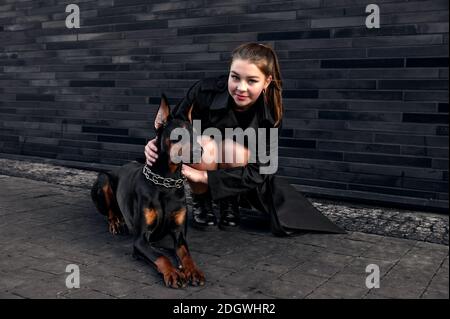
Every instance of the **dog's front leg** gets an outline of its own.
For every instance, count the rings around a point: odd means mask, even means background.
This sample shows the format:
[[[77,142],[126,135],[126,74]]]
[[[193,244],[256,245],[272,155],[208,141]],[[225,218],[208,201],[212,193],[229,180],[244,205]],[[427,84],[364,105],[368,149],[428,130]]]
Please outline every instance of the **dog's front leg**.
[[[142,234],[134,240],[134,246],[133,257],[142,259],[151,265],[155,267],[160,274],[162,274],[164,282],[167,287],[175,288],[186,287],[186,279],[184,273],[179,270],[175,267],[173,265],[169,258],[163,254],[161,250],[148,243],[144,238],[144,234]]]
[[[190,283],[195,286],[200,285],[204,285],[205,281],[205,277],[202,271],[197,267],[190,254],[186,241],[184,237],[184,233],[181,231],[174,231],[173,235],[175,243],[175,249],[176,255],[181,266],[186,279]]]

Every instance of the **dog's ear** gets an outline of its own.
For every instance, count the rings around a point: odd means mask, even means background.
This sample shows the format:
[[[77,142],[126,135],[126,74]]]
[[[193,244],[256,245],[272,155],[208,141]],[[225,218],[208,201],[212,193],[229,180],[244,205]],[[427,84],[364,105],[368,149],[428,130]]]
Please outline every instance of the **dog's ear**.
[[[169,120],[171,115],[170,112],[170,107],[167,98],[164,94],[162,94],[159,108],[155,118],[154,124],[155,130],[157,130]]]
[[[189,108],[187,115],[187,117],[190,123],[192,124],[192,112],[194,105],[194,104],[193,102]]]

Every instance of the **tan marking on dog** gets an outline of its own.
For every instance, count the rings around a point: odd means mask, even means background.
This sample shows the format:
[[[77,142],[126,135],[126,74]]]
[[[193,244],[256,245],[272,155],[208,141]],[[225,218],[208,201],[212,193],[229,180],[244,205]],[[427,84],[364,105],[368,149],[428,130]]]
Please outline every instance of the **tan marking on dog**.
[[[108,212],[108,219],[111,220],[115,215],[112,208],[112,204],[114,199],[114,195],[110,185],[109,183],[102,187],[102,190],[104,194],[105,199]]]
[[[186,219],[186,208],[182,208],[172,213],[172,217],[176,225],[183,225]]]
[[[179,166],[179,164],[175,164],[171,162],[169,164],[169,170],[171,173],[175,173]]]
[[[155,222],[157,217],[157,213],[155,209],[153,208],[144,208],[144,213],[145,221],[147,225],[151,225]]]
[[[105,196],[105,200],[107,205],[110,206],[112,201],[113,193],[109,183],[102,187],[102,190]]]

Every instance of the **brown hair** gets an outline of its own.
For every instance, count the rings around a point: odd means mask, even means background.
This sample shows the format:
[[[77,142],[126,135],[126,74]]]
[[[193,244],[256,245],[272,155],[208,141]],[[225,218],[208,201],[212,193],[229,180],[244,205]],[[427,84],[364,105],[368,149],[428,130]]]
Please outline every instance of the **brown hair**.
[[[279,126],[283,115],[282,96],[282,83],[280,69],[278,59],[276,53],[270,46],[257,43],[245,43],[232,50],[230,65],[236,59],[246,60],[256,65],[265,76],[272,76],[272,80],[266,90],[264,97],[266,103],[273,107],[273,113],[275,121],[275,127]]]

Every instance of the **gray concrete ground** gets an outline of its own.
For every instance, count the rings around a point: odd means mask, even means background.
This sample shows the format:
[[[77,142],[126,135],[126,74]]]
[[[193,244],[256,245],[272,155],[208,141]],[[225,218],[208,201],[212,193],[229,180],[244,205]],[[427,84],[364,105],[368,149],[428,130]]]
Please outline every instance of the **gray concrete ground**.
[[[1,298],[244,298],[449,298],[448,216],[317,200],[312,200],[325,214],[350,231],[344,235],[315,234],[307,233],[289,238],[278,238],[271,235],[259,219],[248,216],[239,230],[231,233],[215,229],[208,233],[189,228],[188,241],[194,258],[207,277],[207,285],[176,290],[164,287],[158,274],[146,264],[131,257],[131,236],[113,236],[108,233],[105,218],[97,213],[90,200],[89,189],[96,174],[92,172],[66,168],[47,164],[0,159],[0,294]],[[81,288],[66,288],[66,267],[69,263],[79,265]],[[378,265],[380,272],[380,288],[366,288],[366,267],[370,264]],[[352,227],[372,222],[376,224],[362,229],[367,232],[356,232]],[[393,234],[389,229],[404,227]],[[423,240],[395,238],[391,235],[397,236]],[[382,218],[384,223],[375,223]]]

